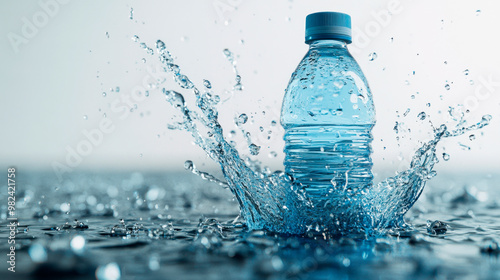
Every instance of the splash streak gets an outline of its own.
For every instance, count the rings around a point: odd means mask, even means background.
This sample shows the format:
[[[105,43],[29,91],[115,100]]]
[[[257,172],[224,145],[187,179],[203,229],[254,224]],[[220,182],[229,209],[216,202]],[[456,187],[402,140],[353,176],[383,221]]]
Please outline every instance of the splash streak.
[[[491,116],[487,115],[478,123],[468,127],[459,127],[450,132],[444,124],[434,130],[434,138],[426,143],[415,152],[409,169],[385,180],[369,189],[349,189],[343,194],[327,201],[320,212],[309,200],[304,192],[289,175],[278,171],[268,176],[243,160],[236,149],[223,137],[223,129],[218,120],[218,113],[216,107],[220,100],[219,96],[213,95],[209,81],[204,81],[204,88],[201,92],[180,69],[162,41],[158,40],[156,46],[164,71],[171,73],[180,87],[192,91],[196,98],[196,103],[199,113],[187,107],[183,95],[176,91],[163,89],[167,101],[180,112],[183,118],[179,128],[190,132],[195,142],[199,146],[215,161],[219,164],[227,182],[220,181],[209,174],[196,170],[192,162],[186,161],[186,169],[207,179],[229,188],[238,201],[242,215],[250,229],[264,229],[275,232],[295,234],[318,233],[330,235],[360,233],[371,235],[379,233],[391,226],[404,226],[403,216],[414,204],[422,192],[427,181],[437,174],[433,169],[438,160],[436,153],[436,146],[443,138],[461,135],[468,131],[481,128],[489,123]],[[207,130],[206,135],[200,132],[199,127]],[[224,49],[226,55],[230,52]]]

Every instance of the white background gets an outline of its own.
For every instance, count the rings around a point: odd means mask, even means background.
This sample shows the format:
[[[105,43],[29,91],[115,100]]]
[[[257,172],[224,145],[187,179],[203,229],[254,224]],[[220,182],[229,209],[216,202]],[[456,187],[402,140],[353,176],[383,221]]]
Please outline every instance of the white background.
[[[173,110],[158,90],[151,90],[150,96],[137,104],[137,110],[120,120],[122,113],[111,112],[110,105],[128,94],[148,75],[147,67],[155,68],[158,63],[156,56],[147,55],[131,37],[135,34],[152,48],[157,39],[162,39],[175,56],[184,73],[201,87],[203,78],[211,81],[215,92],[226,98],[225,91],[234,85],[234,73],[221,51],[227,47],[235,54],[244,89],[221,106],[221,118],[227,133],[234,128],[233,118],[243,112],[253,117],[254,123],[244,127],[257,136],[261,125],[267,130],[272,120],[278,121],[282,97],[290,75],[308,48],[303,42],[305,15],[319,11],[339,11],[351,14],[354,28],[354,42],[350,47],[370,83],[377,111],[377,123],[374,133],[374,159],[376,170],[403,170],[419,141],[429,139],[430,123],[417,120],[417,114],[425,110],[435,125],[449,121],[448,107],[471,101],[474,106],[466,118],[472,123],[489,113],[493,118],[491,124],[470,141],[468,135],[446,141],[437,148],[440,155],[444,148],[452,159],[439,165],[439,169],[455,172],[474,171],[497,172],[500,166],[500,112],[500,84],[487,89],[482,81],[500,82],[499,56],[500,42],[498,35],[500,4],[496,1],[396,1],[385,0],[369,1],[283,1],[213,0],[204,1],[70,1],[66,4],[52,1],[2,1],[0,5],[0,75],[1,79],[0,112],[0,166],[14,166],[25,169],[51,170],[55,161],[67,166],[68,149],[75,149],[84,140],[83,131],[97,129],[105,113],[115,128],[70,170],[145,170],[164,171],[182,169],[185,159],[191,159],[204,169],[218,168],[192,142],[188,133],[166,129],[167,123],[172,123]],[[273,128],[271,141],[256,137],[256,143],[263,146],[259,159],[274,168],[281,169],[282,132],[279,125]],[[397,120],[412,130],[398,145],[393,127]],[[22,34],[27,21],[35,25],[35,32]],[[170,78],[164,86],[168,89],[180,90]],[[46,12],[40,3],[59,3]],[[274,150],[280,155],[272,160],[267,156]],[[377,59],[369,61],[368,54],[377,52]],[[396,7],[388,18],[389,5]],[[464,150],[459,143],[469,146],[472,150]],[[410,111],[406,117],[401,117],[408,107]],[[110,92],[118,85],[121,92]],[[131,7],[135,12],[130,20]]]

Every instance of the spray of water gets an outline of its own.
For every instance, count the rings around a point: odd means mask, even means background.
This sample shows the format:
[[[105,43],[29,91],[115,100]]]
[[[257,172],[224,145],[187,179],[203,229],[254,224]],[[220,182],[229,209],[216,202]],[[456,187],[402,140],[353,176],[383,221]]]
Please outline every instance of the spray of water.
[[[414,204],[422,192],[427,181],[437,174],[432,169],[437,162],[436,146],[443,138],[461,135],[468,131],[482,128],[490,122],[492,116],[486,115],[476,124],[466,127],[464,122],[459,122],[457,128],[449,130],[444,124],[434,129],[434,138],[423,144],[414,154],[409,169],[393,177],[388,178],[368,189],[348,189],[340,196],[327,200],[321,210],[316,209],[300,186],[295,184],[289,175],[278,171],[270,175],[260,171],[258,164],[244,161],[234,146],[223,137],[223,129],[218,120],[217,105],[221,98],[211,92],[211,84],[206,79],[201,90],[183,73],[162,41],[158,40],[155,45],[164,71],[170,73],[181,88],[191,91],[195,96],[197,109],[188,107],[182,94],[173,90],[161,89],[167,101],[180,112],[183,119],[179,124],[178,128],[189,132],[197,145],[203,149],[209,157],[219,164],[227,182],[222,181],[207,173],[198,170],[190,160],[185,162],[186,169],[208,180],[228,188],[235,196],[239,204],[242,216],[250,229],[264,229],[280,233],[301,234],[307,233],[329,235],[361,233],[367,235],[379,234],[389,227],[405,227],[403,216]],[[241,78],[235,66],[236,82],[234,90],[242,90]],[[233,54],[225,48],[224,53],[234,67]],[[153,50],[144,43],[139,43],[150,55]],[[243,115],[235,120],[237,124],[246,121]],[[200,133],[200,128],[207,132]]]

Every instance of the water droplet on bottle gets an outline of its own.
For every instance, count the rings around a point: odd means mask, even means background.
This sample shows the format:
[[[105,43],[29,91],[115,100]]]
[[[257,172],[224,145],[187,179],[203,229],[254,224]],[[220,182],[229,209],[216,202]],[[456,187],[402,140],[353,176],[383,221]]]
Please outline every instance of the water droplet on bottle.
[[[206,80],[203,80],[203,84],[207,89],[211,89],[211,85],[210,81]]]
[[[369,61],[371,61],[375,60],[378,56],[376,52],[371,52],[373,53],[370,53],[368,57],[369,59]]]
[[[427,116],[425,112],[420,112],[422,113],[419,113],[417,117],[419,118],[417,119],[424,120],[425,120],[426,116]]]
[[[258,155],[260,151],[261,147],[256,145],[252,143],[249,147],[250,153],[253,155]]]
[[[449,84],[446,84],[445,87],[446,90],[450,90],[450,88],[451,88]]]
[[[450,159],[450,155],[446,153],[443,153],[442,156],[445,161],[448,161]]]

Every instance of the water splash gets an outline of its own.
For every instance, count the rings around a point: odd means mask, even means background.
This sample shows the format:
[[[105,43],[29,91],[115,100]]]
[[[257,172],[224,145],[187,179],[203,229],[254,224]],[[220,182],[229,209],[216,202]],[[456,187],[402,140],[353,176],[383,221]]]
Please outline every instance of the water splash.
[[[202,148],[222,169],[226,182],[217,179],[211,175],[197,170],[191,161],[186,161],[185,168],[209,180],[229,188],[238,201],[242,216],[250,229],[264,229],[275,232],[298,234],[306,233],[328,235],[360,233],[370,235],[379,233],[389,227],[405,227],[403,215],[412,207],[421,194],[427,181],[437,174],[432,168],[437,163],[436,146],[443,138],[458,136],[469,131],[482,128],[490,122],[491,116],[484,116],[480,122],[466,127],[462,114],[458,126],[451,130],[442,125],[434,129],[434,137],[419,148],[414,155],[409,169],[393,177],[388,178],[368,189],[348,189],[339,197],[327,201],[320,211],[316,209],[300,186],[294,184],[292,177],[280,171],[270,174],[260,171],[259,162],[244,161],[234,146],[223,137],[223,129],[218,120],[218,112],[216,108],[220,98],[210,92],[211,86],[209,81],[205,80],[203,90],[198,89],[181,70],[162,41],[158,40],[156,46],[164,71],[169,72],[180,87],[192,91],[196,99],[196,109],[187,106],[181,93],[172,90],[162,89],[167,101],[181,113],[182,120],[177,127],[191,133],[196,144]],[[225,48],[224,53],[235,68],[237,86],[241,80],[235,67],[234,55]],[[248,135],[250,151],[253,155],[259,153],[259,147],[252,143]],[[247,121],[247,115],[240,115],[234,122],[239,126]],[[200,127],[209,133],[200,133]],[[150,49],[141,43],[141,48]],[[424,119],[424,115],[419,115],[419,119]]]

